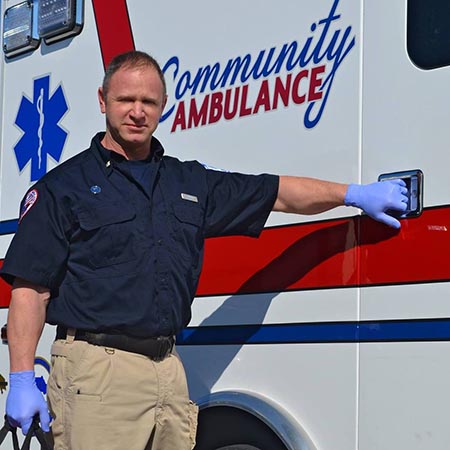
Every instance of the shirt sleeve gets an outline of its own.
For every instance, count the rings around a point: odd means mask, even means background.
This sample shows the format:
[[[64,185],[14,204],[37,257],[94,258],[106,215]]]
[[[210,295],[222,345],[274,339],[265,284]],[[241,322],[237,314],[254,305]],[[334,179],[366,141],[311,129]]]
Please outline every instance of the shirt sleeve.
[[[259,175],[251,175],[223,172],[207,169],[208,198],[206,211],[205,232],[205,237],[213,237],[231,235],[245,235],[255,237],[259,236],[272,209],[278,193],[279,177],[274,175],[265,174]]]
[[[39,183],[28,191],[21,203],[19,222],[18,228],[7,252],[0,274],[11,285],[16,277],[21,278],[37,285],[52,289],[58,287],[63,275],[68,254],[69,240],[67,235],[69,227],[67,214],[64,214],[61,202],[56,199],[45,183]]]

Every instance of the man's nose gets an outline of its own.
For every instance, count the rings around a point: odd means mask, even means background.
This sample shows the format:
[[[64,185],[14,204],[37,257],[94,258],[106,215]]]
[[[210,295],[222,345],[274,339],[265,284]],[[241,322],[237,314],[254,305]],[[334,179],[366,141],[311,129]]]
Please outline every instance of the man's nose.
[[[142,102],[134,102],[131,111],[131,115],[135,118],[140,119],[144,117],[144,110]]]

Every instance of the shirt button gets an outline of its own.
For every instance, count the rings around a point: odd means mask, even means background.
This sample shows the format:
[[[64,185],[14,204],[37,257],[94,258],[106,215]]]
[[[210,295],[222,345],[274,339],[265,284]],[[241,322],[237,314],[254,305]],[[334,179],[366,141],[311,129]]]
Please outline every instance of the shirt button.
[[[163,240],[162,239],[158,239],[157,243],[160,247],[163,243]]]

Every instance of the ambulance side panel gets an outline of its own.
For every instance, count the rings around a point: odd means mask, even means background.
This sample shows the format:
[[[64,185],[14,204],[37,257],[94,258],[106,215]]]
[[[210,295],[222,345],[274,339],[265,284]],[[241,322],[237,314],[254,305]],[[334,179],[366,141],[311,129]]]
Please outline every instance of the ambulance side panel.
[[[383,265],[403,274],[408,269],[412,274],[408,285],[398,278],[392,286],[369,287],[361,289],[361,321],[403,320],[402,330],[392,342],[360,343],[359,448],[367,450],[382,449],[442,449],[450,446],[450,437],[445,419],[450,399],[448,384],[450,374],[448,328],[450,286],[448,281],[420,283],[421,270],[426,266],[436,273],[447,270],[449,219],[448,211],[450,184],[448,172],[450,129],[449,88],[450,66],[427,70],[417,66],[408,53],[407,24],[408,2],[383,0],[375,2],[364,2],[364,31],[362,121],[362,182],[370,182],[382,173],[403,169],[421,169],[425,175],[424,202],[426,209],[420,218],[404,221],[398,240],[404,242],[397,247],[402,251],[381,254],[370,250],[362,254],[362,272]],[[379,333],[381,338],[388,340],[392,337],[387,329]]]
[[[201,405],[204,419],[217,405],[228,405],[228,411],[251,409],[265,427],[274,430],[288,450],[374,450],[378,449],[439,450],[449,447],[450,437],[445,421],[449,394],[448,272],[445,256],[450,248],[448,153],[450,113],[449,66],[426,71],[416,66],[407,53],[407,0],[363,0],[277,1],[261,0],[255,4],[231,0],[225,5],[213,5],[208,1],[182,2],[116,1],[86,0],[83,29],[78,36],[48,45],[42,42],[36,51],[1,61],[0,256],[3,260],[18,220],[20,199],[38,177],[88,146],[92,135],[105,127],[96,96],[109,52],[134,48],[151,53],[165,69],[169,101],[156,135],[163,143],[167,153],[183,160],[196,159],[219,170],[308,176],[343,182],[371,183],[384,173],[418,169],[424,173],[424,211],[420,217],[402,220],[402,230],[397,233],[345,206],[313,217],[272,213],[260,238],[220,238],[207,241],[204,266],[189,328],[178,336],[177,347],[185,365],[191,397]],[[44,391],[55,328],[46,327],[38,348],[35,370]],[[6,322],[8,301],[5,284],[0,284],[0,327]],[[0,375],[8,379],[8,354],[6,345],[0,345]],[[7,390],[0,377],[0,411],[4,410]],[[19,0],[3,0],[2,13]],[[230,435],[235,429],[211,430]]]

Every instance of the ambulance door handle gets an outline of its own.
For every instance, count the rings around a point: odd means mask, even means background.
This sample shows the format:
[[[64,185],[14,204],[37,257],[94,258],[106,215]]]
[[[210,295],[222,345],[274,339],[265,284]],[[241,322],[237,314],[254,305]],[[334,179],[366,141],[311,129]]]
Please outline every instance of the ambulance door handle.
[[[422,171],[418,169],[414,170],[410,170],[387,173],[381,174],[378,178],[379,181],[383,181],[395,179],[401,179],[405,181],[408,191],[408,202],[407,211],[404,213],[399,213],[397,210],[390,213],[398,217],[407,218],[417,217],[422,213],[423,205],[423,190],[424,176]]]

